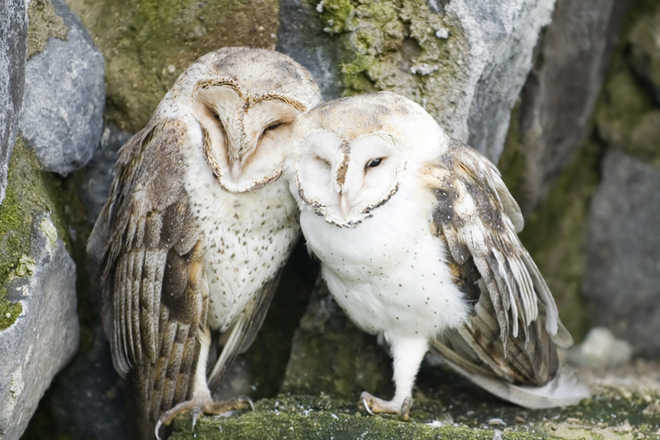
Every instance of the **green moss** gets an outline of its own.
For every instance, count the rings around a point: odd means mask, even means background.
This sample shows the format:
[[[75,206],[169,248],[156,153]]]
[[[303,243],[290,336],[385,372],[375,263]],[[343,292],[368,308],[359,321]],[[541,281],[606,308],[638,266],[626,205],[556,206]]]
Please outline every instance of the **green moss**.
[[[432,115],[439,116],[442,110],[458,101],[460,91],[458,86],[466,76],[464,72],[468,50],[462,30],[453,17],[432,12],[426,0],[390,0],[375,2],[363,0],[324,0],[318,10],[326,32],[335,35],[339,42],[340,51],[341,76],[345,95],[349,95],[382,90],[394,91],[423,104]],[[449,38],[436,37],[436,32],[443,34],[448,32]]]
[[[456,380],[450,374],[445,377],[453,381],[441,389],[429,389],[429,397],[416,392],[411,422],[403,422],[392,416],[369,416],[352,401],[335,399],[327,396],[283,395],[276,399],[265,399],[256,403],[254,410],[227,418],[202,417],[192,433],[189,417],[180,417],[175,421],[172,439],[284,439],[296,440],[319,439],[420,439],[493,439],[495,429],[500,430],[503,439],[534,439],[579,438],[572,434],[582,432],[596,432],[606,438],[620,438],[616,435],[631,435],[635,438],[654,438],[660,425],[660,413],[651,410],[660,404],[658,395],[623,394],[608,390],[575,406],[548,410],[527,410],[503,403],[473,388],[465,389],[460,379]]]
[[[45,49],[49,36],[63,40],[67,39],[68,29],[61,17],[57,15],[53,6],[49,0],[32,0],[29,5],[28,14],[29,19],[28,36],[28,59],[37,53],[41,52]]]
[[[316,10],[320,11],[322,19],[325,25],[324,31],[331,33],[339,33],[345,31],[354,14],[355,10],[351,1],[352,0],[337,0],[325,1],[325,0],[320,3],[321,6]]]
[[[31,234],[33,218],[38,212],[49,212],[56,227],[56,234],[69,245],[68,236],[65,227],[66,222],[64,195],[61,190],[61,180],[50,173],[41,171],[38,161],[31,150],[25,147],[23,140],[19,137],[16,142],[9,165],[8,182],[5,199],[0,206],[0,329],[5,328],[12,324],[21,311],[21,306],[7,301],[6,283],[13,278],[28,276],[34,263],[31,257]]]
[[[226,0],[210,2],[201,2],[194,0],[111,0],[100,2],[96,0],[68,0],[68,4],[78,13],[105,57],[107,96],[106,116],[124,130],[133,132],[143,127],[158,103],[180,73],[202,54],[226,46],[245,46],[274,48],[277,32],[279,3],[275,0],[258,0],[250,2],[243,0]]]
[[[175,423],[175,432],[169,439],[187,439],[193,437],[200,439],[248,439],[271,440],[288,439],[292,440],[327,439],[372,439],[385,440],[418,439],[492,440],[495,430],[445,424],[441,426],[432,426],[426,421],[403,422],[390,417],[375,417],[356,411],[356,405],[345,401],[334,401],[326,397],[294,396],[277,399],[269,399],[258,402],[254,412],[248,412],[240,416],[223,419],[203,418],[193,434],[190,430],[190,422],[184,418],[180,418]],[[551,438],[553,437],[506,430],[503,434],[504,439],[526,439]]]

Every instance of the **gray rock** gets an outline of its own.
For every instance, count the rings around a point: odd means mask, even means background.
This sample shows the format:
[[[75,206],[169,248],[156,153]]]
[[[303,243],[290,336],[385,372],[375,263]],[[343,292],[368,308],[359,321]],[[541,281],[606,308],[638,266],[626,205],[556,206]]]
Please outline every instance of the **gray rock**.
[[[290,56],[309,70],[318,84],[325,100],[339,97],[341,93],[341,81],[339,77],[339,66],[336,42],[327,34],[322,31],[322,24],[316,11],[309,2],[300,0],[281,0],[279,18],[280,22],[278,32],[277,50]]]
[[[543,200],[556,178],[574,156],[588,132],[592,113],[603,82],[604,72],[621,19],[624,15],[621,10],[626,2],[616,2],[612,0],[591,0],[587,1],[557,0],[552,22],[545,31],[539,53],[540,62],[532,70],[523,90],[520,107],[520,149],[525,158],[525,167],[521,192],[523,209],[529,212]]]
[[[635,24],[629,35],[628,40],[631,46],[631,63],[634,70],[647,84],[653,91],[656,102],[660,105],[660,38],[658,38],[657,33],[660,26],[660,5],[657,4],[654,12],[644,16],[639,20]]]
[[[80,197],[86,208],[88,221],[93,225],[107,198],[114,174],[114,164],[117,158],[119,149],[132,135],[119,129],[114,125],[110,124],[104,128],[100,143],[100,147],[95,153],[92,159],[83,171],[83,181],[80,192]]]
[[[93,341],[89,350],[79,353],[67,368],[57,375],[49,391],[48,396],[40,405],[40,410],[46,406],[51,412],[57,427],[56,431],[59,437],[78,439],[112,440],[130,438],[130,422],[126,405],[127,399],[119,377],[113,369],[109,345],[100,325],[90,330],[93,335]],[[35,431],[34,435],[44,435]]]
[[[103,57],[78,19],[61,0],[52,0],[56,13],[61,16],[69,29],[66,41],[50,38],[44,51],[36,54],[28,61],[25,75],[28,86],[25,91],[23,114],[20,126],[23,137],[34,150],[45,169],[65,175],[85,165],[92,157],[99,144],[102,131],[105,94]]]
[[[22,257],[16,272],[20,277],[8,282],[8,300],[21,303],[22,313],[11,326],[0,332],[0,389],[0,439],[9,440],[18,439],[25,429],[43,394],[49,386],[54,376],[71,358],[78,347],[79,335],[79,325],[76,309],[77,305],[75,285],[76,277],[75,265],[58,236],[55,227],[47,214],[35,215],[32,237],[31,255]]]
[[[502,151],[509,123],[511,111],[532,66],[534,49],[541,29],[550,23],[554,0],[489,0],[476,2],[471,0],[452,0],[445,8],[446,13],[457,16],[468,42],[469,52],[464,66],[467,76],[461,87],[464,93],[463,99],[457,102],[456,108],[446,110],[452,112],[452,131],[457,137],[468,140],[469,144],[496,162]]]
[[[0,5],[0,55],[0,204],[4,199],[7,182],[8,165],[15,139],[16,130],[23,100],[27,26],[25,6],[25,0],[5,0]]]
[[[574,364],[585,367],[598,368],[610,368],[625,364],[630,361],[632,354],[632,348],[627,341],[618,339],[605,327],[596,327],[591,329],[580,345],[571,348],[568,354],[568,359]]]
[[[616,335],[630,342],[638,355],[660,356],[660,302],[660,222],[660,170],[622,153],[614,151],[607,154],[602,171],[603,179],[592,202],[588,223],[587,242],[587,267],[584,283],[584,294],[588,302],[591,320],[594,324],[608,327]]]

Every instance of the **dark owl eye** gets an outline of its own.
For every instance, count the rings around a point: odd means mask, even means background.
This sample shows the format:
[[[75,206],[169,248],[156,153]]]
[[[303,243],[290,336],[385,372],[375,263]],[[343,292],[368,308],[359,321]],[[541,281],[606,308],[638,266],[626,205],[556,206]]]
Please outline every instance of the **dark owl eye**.
[[[367,168],[373,168],[379,166],[383,160],[383,158],[376,158],[368,161],[365,166],[365,170]]]
[[[283,125],[283,122],[275,122],[265,128],[263,132],[266,133],[267,131],[275,129]]]

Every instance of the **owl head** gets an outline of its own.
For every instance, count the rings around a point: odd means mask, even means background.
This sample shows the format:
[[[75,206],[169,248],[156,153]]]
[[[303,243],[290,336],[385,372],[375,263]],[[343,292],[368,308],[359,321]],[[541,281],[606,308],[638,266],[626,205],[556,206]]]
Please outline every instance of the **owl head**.
[[[405,97],[389,92],[382,92],[334,100],[319,106],[299,117],[294,124],[295,152],[287,163],[287,167],[291,189],[301,208],[308,207],[328,222],[341,227],[350,227],[359,224],[396,195],[400,188],[423,163],[438,157],[447,149],[448,138],[432,117],[418,105]]]
[[[235,47],[217,50],[200,58],[181,75],[161,103],[157,112],[159,117],[171,115],[179,118],[182,112],[192,117],[198,125],[205,157],[221,186],[228,191],[241,192],[253,190],[278,178],[282,171],[284,157],[290,145],[288,136],[291,124],[297,115],[316,105],[320,100],[319,89],[306,69],[285,55],[265,49]]]

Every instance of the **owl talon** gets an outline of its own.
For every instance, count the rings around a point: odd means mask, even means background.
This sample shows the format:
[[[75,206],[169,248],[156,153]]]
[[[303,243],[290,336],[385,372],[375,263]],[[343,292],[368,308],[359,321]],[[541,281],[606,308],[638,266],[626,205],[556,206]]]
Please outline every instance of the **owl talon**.
[[[371,409],[369,406],[368,402],[367,404],[367,400],[364,396],[361,401],[364,407],[368,414],[374,416],[375,414]]]
[[[192,420],[193,431],[201,414],[217,415],[225,413],[229,411],[250,408],[254,411],[254,403],[247,397],[240,397],[233,400],[226,401],[200,400],[190,400],[179,403],[169,410],[165,411],[159,418],[154,429],[154,433],[157,440],[160,440],[159,431],[164,426],[169,426],[174,419],[181,414],[190,411]]]
[[[410,411],[412,407],[413,403],[413,399],[410,397],[406,397],[408,398],[405,398],[401,406],[400,413],[399,413],[401,420],[406,421],[408,421],[410,417]]]
[[[362,405],[369,415],[381,414],[393,414],[398,415],[401,419],[405,421],[409,420],[409,416],[413,401],[412,398],[408,397],[404,400],[400,407],[393,401],[386,401],[374,396],[367,392],[363,392],[360,397]]]

